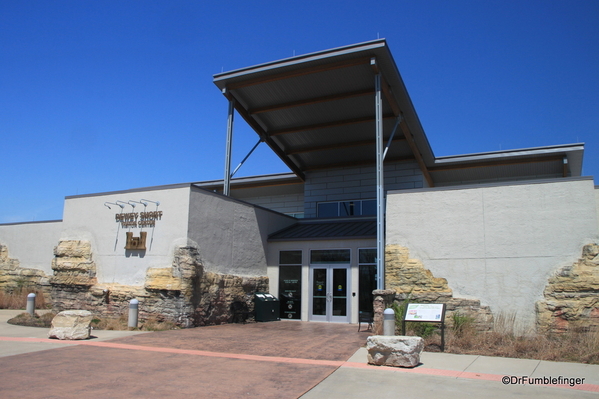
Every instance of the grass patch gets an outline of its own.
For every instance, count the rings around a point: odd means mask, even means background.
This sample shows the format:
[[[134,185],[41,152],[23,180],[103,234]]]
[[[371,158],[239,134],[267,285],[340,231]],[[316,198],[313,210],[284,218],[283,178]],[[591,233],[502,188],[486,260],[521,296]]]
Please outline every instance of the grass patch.
[[[53,317],[54,318],[55,314],[51,313],[45,313],[41,316],[36,313],[32,316],[28,313],[24,312],[8,320],[7,323],[15,325],[34,327],[50,328]]]
[[[580,363],[599,364],[599,332],[573,332],[552,335],[538,334],[530,336],[519,336],[494,331],[488,332],[471,332],[458,334],[449,328],[446,332],[446,353],[469,354],[554,361],[576,362]],[[425,339],[425,347],[430,351],[438,350],[440,346],[440,336],[436,334]]]
[[[558,334],[537,334],[519,335],[500,327],[493,331],[485,332],[476,331],[470,323],[462,323],[446,329],[446,338],[445,353],[467,354],[554,361],[573,362],[593,364],[599,364],[599,332],[579,331],[574,331]],[[440,351],[441,337],[436,333],[425,339],[425,347],[427,351]]]
[[[105,318],[93,317],[91,324],[92,328],[96,330],[117,330],[121,331],[130,329],[127,327],[128,322],[127,317],[123,315],[118,318]]]
[[[128,327],[128,317],[122,314],[119,318],[103,318],[95,317],[92,319],[91,326],[97,330],[140,331],[158,331],[173,330],[181,328],[171,321],[160,320],[159,318],[152,316],[145,320],[140,322],[138,328]]]
[[[122,316],[118,318],[104,318],[94,317],[90,324],[93,329],[98,330],[134,331],[161,331],[179,329],[179,327],[173,322],[161,320],[155,317],[151,317],[140,323],[138,328],[132,328],[128,327],[128,320],[126,316]],[[52,313],[46,313],[40,316],[36,312],[33,316],[25,312],[14,317],[8,321],[9,324],[32,327],[39,327],[50,328],[52,321],[56,314]]]
[[[516,325],[516,314],[498,314],[495,318],[493,331],[481,332],[476,330],[474,318],[456,311],[451,316],[445,330],[445,352],[449,353],[543,360],[599,364],[599,331],[588,331],[581,329],[559,334],[552,334],[534,333],[523,331]],[[406,335],[423,337],[425,350],[431,352],[439,352],[441,347],[440,323],[415,322],[406,322]],[[409,301],[409,297],[400,303],[395,302],[390,307],[395,311],[396,321],[396,334],[402,334],[402,319]]]
[[[37,290],[21,290],[13,292],[8,292],[0,291],[0,309],[25,309],[27,302],[27,297],[29,293],[36,293],[36,302],[35,304],[37,309],[47,309],[48,305],[46,303],[42,292]]]

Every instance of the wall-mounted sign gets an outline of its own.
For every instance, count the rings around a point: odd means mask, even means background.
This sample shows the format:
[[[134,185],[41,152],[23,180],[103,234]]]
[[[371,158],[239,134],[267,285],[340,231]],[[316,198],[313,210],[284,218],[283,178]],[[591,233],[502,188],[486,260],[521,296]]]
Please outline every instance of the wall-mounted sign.
[[[126,235],[126,244],[125,249],[132,250],[146,250],[146,245],[145,247],[147,232],[141,231],[139,237],[134,237],[132,232],[127,232]]]
[[[161,219],[163,212],[161,211],[153,211],[149,212],[141,212],[121,213],[115,215],[115,220],[117,223],[121,223],[121,227],[127,227],[131,228],[140,227],[155,227],[156,221]]]

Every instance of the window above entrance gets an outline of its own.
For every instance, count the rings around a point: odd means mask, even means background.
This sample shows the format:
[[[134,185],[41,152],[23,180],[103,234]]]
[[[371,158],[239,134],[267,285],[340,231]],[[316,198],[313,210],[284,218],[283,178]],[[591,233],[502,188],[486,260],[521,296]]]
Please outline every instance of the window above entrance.
[[[333,249],[329,250],[312,250],[310,253],[310,264],[345,264],[350,263],[350,249]]]
[[[325,202],[318,203],[317,208],[317,216],[321,218],[332,217],[363,216],[371,216],[376,215],[376,200],[371,199],[369,200],[357,200],[347,201]]]
[[[280,251],[279,256],[279,265],[302,265],[302,250],[290,250],[288,251]]]

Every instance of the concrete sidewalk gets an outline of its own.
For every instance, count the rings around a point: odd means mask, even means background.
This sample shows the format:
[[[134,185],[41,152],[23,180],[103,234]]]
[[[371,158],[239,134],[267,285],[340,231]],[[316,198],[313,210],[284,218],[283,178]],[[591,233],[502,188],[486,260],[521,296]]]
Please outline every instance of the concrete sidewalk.
[[[84,342],[47,340],[48,329],[8,325],[5,321],[23,311],[0,310],[0,387],[3,397],[22,397],[20,377],[29,377],[28,397],[72,397],[89,394],[116,397],[177,397],[184,396],[237,397],[243,395],[279,398],[297,397],[303,393],[302,398],[398,398],[463,398],[466,394],[478,398],[492,398],[508,396],[555,398],[599,398],[599,365],[423,352],[420,366],[410,369],[366,365],[366,348],[359,348],[359,342],[365,341],[365,335],[357,334],[352,326],[323,323],[282,322],[219,326],[154,333],[119,331],[92,331],[93,339]],[[327,353],[345,347],[346,357],[327,358]],[[355,345],[356,351],[352,357],[347,349]],[[46,386],[46,391],[35,391],[33,387]]]
[[[7,324],[8,320],[24,312],[23,310],[0,310],[0,337],[31,338],[48,339],[49,328],[26,327]],[[65,347],[65,343],[57,340],[54,342],[43,342],[23,341],[19,342],[11,341],[4,341],[0,340],[0,357],[9,356],[43,350],[61,348]],[[103,341],[145,333],[140,331],[121,331],[93,330],[91,335],[95,341]],[[49,311],[39,310],[36,313],[41,314]]]
[[[345,364],[302,397],[306,399],[327,397],[331,399],[342,398],[346,399],[367,397],[371,395],[381,398],[426,398],[463,399],[465,394],[478,398],[492,398],[517,396],[535,398],[599,398],[599,365],[494,357],[425,352],[421,356],[421,365],[411,369],[367,365],[365,348],[360,348]]]

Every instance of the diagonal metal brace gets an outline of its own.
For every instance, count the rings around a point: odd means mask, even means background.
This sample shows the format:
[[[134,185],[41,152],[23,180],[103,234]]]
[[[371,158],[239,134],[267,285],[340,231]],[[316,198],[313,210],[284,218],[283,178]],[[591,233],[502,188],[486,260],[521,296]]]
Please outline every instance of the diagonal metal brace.
[[[243,159],[239,164],[234,170],[231,174],[230,177],[232,178],[235,174],[241,167],[250,156],[263,140],[260,138],[259,140],[250,151]]]
[[[385,159],[386,155],[391,144],[395,133],[397,129],[403,118],[401,114],[397,116],[397,118],[390,137],[387,144],[383,154],[383,160]]]

